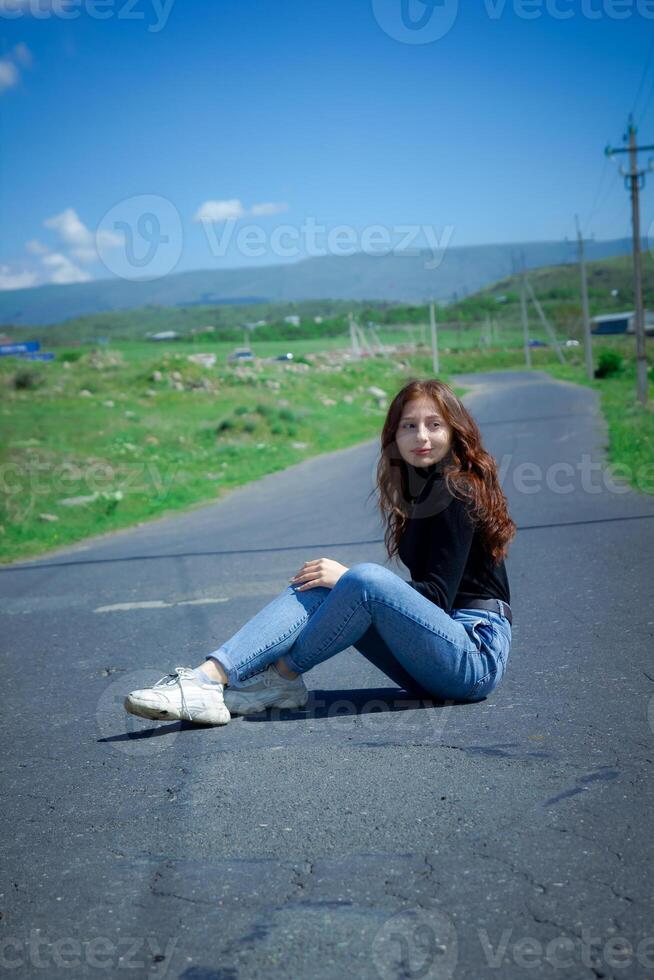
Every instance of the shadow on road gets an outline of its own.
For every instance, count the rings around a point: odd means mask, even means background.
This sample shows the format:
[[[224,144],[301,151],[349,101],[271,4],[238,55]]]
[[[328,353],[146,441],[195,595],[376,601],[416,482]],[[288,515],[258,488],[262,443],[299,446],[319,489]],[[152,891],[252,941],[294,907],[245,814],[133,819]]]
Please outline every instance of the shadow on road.
[[[307,705],[301,709],[286,709],[272,708],[250,716],[233,715],[233,721],[241,721],[245,723],[268,723],[274,721],[292,722],[325,719],[331,720],[348,717],[438,708],[450,708],[454,705],[470,705],[480,703],[454,700],[440,701],[427,694],[423,697],[409,695],[399,688],[367,688],[358,690],[311,691]],[[151,728],[122,733],[97,739],[99,743],[129,742],[158,737],[181,731],[196,731],[199,725],[191,722],[174,722],[170,724],[159,723]]]

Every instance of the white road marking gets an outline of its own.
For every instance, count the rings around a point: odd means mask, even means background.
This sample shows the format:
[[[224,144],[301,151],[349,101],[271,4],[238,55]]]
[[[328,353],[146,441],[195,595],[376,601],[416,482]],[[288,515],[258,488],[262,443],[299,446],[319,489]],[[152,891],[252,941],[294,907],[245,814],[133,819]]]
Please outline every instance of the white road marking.
[[[122,603],[98,607],[93,611],[97,613],[119,611],[127,611],[135,609],[143,609],[162,608],[172,605],[162,600],[147,601],[130,603]]]
[[[230,601],[228,597],[220,597],[218,598],[201,598],[189,600],[182,600],[175,604],[179,605],[193,605],[212,604]]]
[[[94,610],[95,613],[101,613],[121,611],[130,611],[140,609],[148,609],[173,607],[177,605],[191,605],[212,604],[221,603],[229,601],[228,597],[218,597],[214,598],[204,598],[188,600],[181,600],[178,602],[167,602],[163,600],[156,600],[126,603],[121,603],[103,606],[99,607]]]

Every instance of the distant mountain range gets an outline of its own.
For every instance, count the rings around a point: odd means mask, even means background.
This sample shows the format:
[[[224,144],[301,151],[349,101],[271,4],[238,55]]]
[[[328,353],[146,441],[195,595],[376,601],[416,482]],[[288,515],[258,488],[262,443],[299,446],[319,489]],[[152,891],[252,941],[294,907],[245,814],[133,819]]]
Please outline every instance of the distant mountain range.
[[[170,307],[195,305],[268,303],[319,299],[384,300],[397,302],[420,303],[432,297],[441,303],[459,299],[514,272],[513,257],[523,253],[527,269],[576,262],[575,242],[563,241],[448,247],[439,265],[433,268],[434,256],[429,250],[396,252],[385,255],[359,253],[349,256],[326,256],[307,258],[294,263],[227,270],[197,270],[170,274],[154,281],[136,282],[117,278],[62,285],[50,285],[0,292],[0,325],[51,325],[79,315],[150,306]],[[631,239],[587,243],[586,256],[589,261],[627,254],[631,251]]]

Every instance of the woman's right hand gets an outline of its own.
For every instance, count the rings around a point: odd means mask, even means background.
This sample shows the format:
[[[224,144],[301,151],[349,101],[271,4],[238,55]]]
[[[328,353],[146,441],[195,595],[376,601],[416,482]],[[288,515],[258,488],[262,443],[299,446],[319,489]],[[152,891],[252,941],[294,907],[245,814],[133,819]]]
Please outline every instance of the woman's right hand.
[[[334,560],[327,558],[322,558],[306,562],[294,577],[289,580],[290,584],[303,583],[298,585],[297,591],[318,587],[332,588],[343,574],[347,571],[348,567]]]

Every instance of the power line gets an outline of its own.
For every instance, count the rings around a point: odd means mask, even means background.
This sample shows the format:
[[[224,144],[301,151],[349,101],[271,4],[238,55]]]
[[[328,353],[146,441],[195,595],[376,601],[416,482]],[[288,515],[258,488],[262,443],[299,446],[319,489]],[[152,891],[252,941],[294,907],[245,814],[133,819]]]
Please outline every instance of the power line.
[[[591,220],[603,211],[611,197],[614,190],[618,182],[619,174],[616,169],[613,173],[613,178],[607,186],[602,199],[594,207],[582,228],[582,232],[585,236],[589,230]]]
[[[623,153],[629,153],[629,170],[621,166],[620,171],[630,192],[632,212],[635,318],[637,380],[637,394],[639,402],[643,405],[647,405],[648,371],[646,356],[646,335],[645,331],[642,286],[642,271],[640,225],[640,191],[644,187],[646,170],[638,169],[638,153],[654,150],[654,145],[636,146],[636,131],[633,116],[629,116],[627,131],[623,139],[627,146],[619,148],[606,147],[605,152],[608,156]],[[647,170],[654,169],[650,160]]]
[[[603,185],[605,177],[609,169],[609,158],[605,156],[604,164],[595,196],[588,217],[585,222],[582,223],[582,229],[584,233],[588,228],[591,219],[594,215]]]
[[[610,217],[607,221],[607,225],[610,226],[614,224],[623,225],[626,231],[628,232],[630,219],[630,213],[631,207],[629,199],[625,200],[623,199],[613,211]]]

